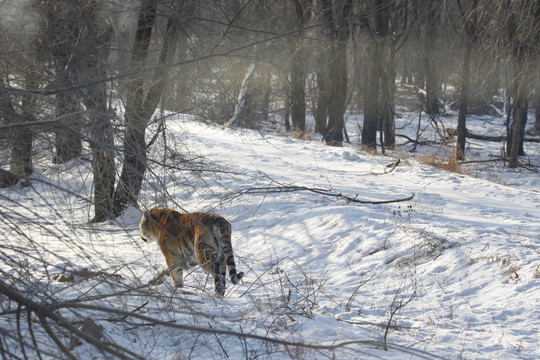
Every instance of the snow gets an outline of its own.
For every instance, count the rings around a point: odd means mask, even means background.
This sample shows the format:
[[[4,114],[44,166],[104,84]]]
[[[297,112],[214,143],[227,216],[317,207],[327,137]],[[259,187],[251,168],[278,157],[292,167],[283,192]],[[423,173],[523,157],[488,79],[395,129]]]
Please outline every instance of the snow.
[[[148,288],[145,283],[164,262],[156,246],[142,243],[137,229],[141,211],[131,207],[120,219],[90,226],[92,177],[88,161],[78,160],[63,166],[43,165],[30,186],[1,189],[2,273],[20,292],[39,295],[32,300],[45,304],[73,301],[129,312],[142,318],[122,318],[117,313],[66,307],[58,312],[75,323],[89,317],[102,327],[104,338],[149,359],[294,358],[412,358],[477,359],[540,358],[540,221],[540,177],[533,171],[507,169],[498,162],[464,164],[463,173],[448,172],[422,163],[406,152],[407,146],[373,156],[358,150],[358,118],[350,117],[347,122],[352,144],[332,148],[318,141],[300,141],[287,134],[212,126],[184,116],[171,116],[167,121],[167,150],[160,137],[149,152],[150,166],[140,199],[141,209],[164,206],[186,211],[217,211],[233,224],[233,244],[238,269],[247,273],[239,285],[228,284],[224,299],[214,297],[208,276],[199,268],[187,274],[184,289],[173,289],[170,282]],[[304,190],[286,192],[268,191],[281,186],[316,188],[370,202],[414,197],[411,201],[382,204],[360,204]],[[501,144],[469,141],[468,160],[477,160],[499,155]],[[470,118],[469,129],[477,133],[504,131],[500,118]],[[41,327],[33,326],[41,349],[60,355]],[[0,328],[16,333],[15,314],[5,311],[0,314]],[[72,351],[78,359],[94,359],[95,351],[86,341]],[[527,143],[528,161],[538,164],[540,157],[539,144]],[[410,137],[414,137],[417,115],[401,118],[398,129],[410,124]],[[75,275],[72,283],[55,280],[60,273]],[[0,297],[2,309],[8,308],[6,297]],[[21,348],[16,341],[4,345]],[[393,170],[386,165],[401,161]],[[420,152],[435,151],[427,145]],[[388,351],[383,351],[385,332]],[[161,325],[151,324],[151,319],[161,321]]]

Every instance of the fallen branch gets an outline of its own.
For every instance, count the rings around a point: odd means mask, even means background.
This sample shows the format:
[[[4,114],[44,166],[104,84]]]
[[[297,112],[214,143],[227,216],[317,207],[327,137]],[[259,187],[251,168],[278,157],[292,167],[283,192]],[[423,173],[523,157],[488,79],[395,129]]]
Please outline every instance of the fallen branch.
[[[372,204],[383,204],[409,201],[413,199],[415,195],[413,194],[405,198],[386,200],[359,200],[357,194],[353,197],[335,191],[331,189],[313,188],[303,186],[285,185],[276,186],[256,187],[241,190],[231,195],[232,199],[242,195],[251,194],[258,194],[265,195],[273,193],[284,193],[300,191],[305,191],[327,196],[340,198],[344,199],[347,203]]]
[[[508,137],[504,135],[498,136],[481,135],[472,133],[471,132],[467,130],[466,135],[467,138],[486,141],[499,142],[506,141]],[[529,142],[540,143],[540,138],[530,137],[524,137],[524,142]]]
[[[396,134],[396,137],[401,137],[407,140],[408,141],[404,144],[412,143],[418,145],[427,145],[430,143],[427,141],[422,141],[413,139],[406,135],[402,134]]]

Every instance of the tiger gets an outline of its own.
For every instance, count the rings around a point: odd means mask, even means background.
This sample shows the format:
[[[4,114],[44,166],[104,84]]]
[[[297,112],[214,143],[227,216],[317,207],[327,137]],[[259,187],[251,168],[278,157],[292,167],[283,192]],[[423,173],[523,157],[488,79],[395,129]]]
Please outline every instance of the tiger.
[[[143,212],[139,226],[141,238],[146,243],[157,242],[163,254],[165,263],[148,283],[159,284],[163,282],[164,275],[168,271],[174,287],[183,287],[183,271],[198,265],[212,275],[214,292],[220,297],[224,296],[226,281],[226,270],[228,266],[230,279],[233,284],[237,284],[244,274],[243,272],[237,273],[231,241],[231,224],[223,217],[215,213],[205,212],[181,213],[173,209],[155,208]]]

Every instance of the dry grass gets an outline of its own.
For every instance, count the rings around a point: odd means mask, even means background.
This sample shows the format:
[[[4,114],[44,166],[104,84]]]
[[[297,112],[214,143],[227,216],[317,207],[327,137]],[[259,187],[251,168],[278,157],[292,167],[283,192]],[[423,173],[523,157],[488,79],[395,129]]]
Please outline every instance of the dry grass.
[[[446,149],[439,149],[432,153],[419,154],[416,158],[422,163],[428,165],[433,166],[440,169],[448,171],[462,174],[466,172],[461,166],[456,158],[455,149],[450,150]]]

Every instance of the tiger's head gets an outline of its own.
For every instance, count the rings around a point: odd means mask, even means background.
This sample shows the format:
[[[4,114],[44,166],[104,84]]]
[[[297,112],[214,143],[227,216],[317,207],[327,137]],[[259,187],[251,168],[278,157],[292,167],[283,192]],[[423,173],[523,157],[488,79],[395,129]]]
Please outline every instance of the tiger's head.
[[[139,226],[141,237],[142,240],[147,243],[157,242],[158,238],[157,234],[156,229],[159,225],[158,221],[154,218],[150,211],[147,210],[143,212]]]

